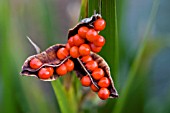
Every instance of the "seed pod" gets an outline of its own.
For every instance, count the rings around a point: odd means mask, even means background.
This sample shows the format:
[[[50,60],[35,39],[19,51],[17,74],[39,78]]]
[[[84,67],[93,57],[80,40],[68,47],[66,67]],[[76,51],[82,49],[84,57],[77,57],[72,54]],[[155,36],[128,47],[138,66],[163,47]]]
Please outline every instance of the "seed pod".
[[[109,79],[111,83],[109,87],[108,88],[110,92],[110,98],[114,98],[119,96],[118,95],[117,91],[114,86],[114,83],[111,76],[110,69],[108,65],[104,59],[100,56],[94,53],[90,55],[92,56],[92,58],[98,63],[98,67],[102,68],[103,69],[105,73],[105,77],[109,78]]]
[[[104,59],[100,56],[95,53],[91,52],[90,56],[94,59],[93,60],[97,62],[98,63],[98,67],[102,69],[103,69],[104,73],[104,76],[108,78],[110,81],[110,85],[107,87],[110,92],[110,94],[109,98],[114,98],[118,97],[118,94],[114,86],[113,80],[112,80],[110,72],[110,69],[108,65]],[[77,75],[80,79],[87,74],[90,78],[93,84],[99,89],[101,88],[97,85],[98,81],[94,79],[93,78],[91,74],[93,73],[88,71],[88,70],[80,59],[78,57],[77,61],[77,65],[79,62],[78,68],[76,65],[75,69],[77,73]]]
[[[68,55],[65,59],[61,60],[58,59],[56,53],[58,50],[59,49],[63,47],[65,47],[65,45],[63,44],[57,44],[55,45],[54,45],[50,47],[44,51],[42,53],[31,56],[27,58],[22,67],[22,69],[21,74],[27,76],[33,76],[38,77],[38,72],[41,68],[46,67],[51,67],[56,68],[58,67],[65,62],[71,57],[69,56]],[[37,69],[32,69],[29,64],[29,63],[33,58],[37,58],[38,59],[43,63],[42,66]],[[47,81],[51,81],[56,79],[60,76],[55,72],[53,73],[55,74],[48,79],[43,79],[41,80]]]
[[[84,26],[88,28],[94,28],[93,22],[94,23],[97,19],[101,18],[101,15],[100,14],[96,14],[90,17],[91,18],[86,18],[82,20],[73,28],[69,30],[68,35],[68,39],[73,36],[79,33],[78,32],[78,31],[80,27]]]
[[[55,80],[60,76],[56,73],[58,73],[61,75],[65,75],[62,73],[60,73],[56,70],[62,65],[66,64],[67,72],[71,71],[72,70],[76,71],[78,79],[82,79],[84,76],[88,76],[90,79],[90,84],[87,86],[91,86],[92,90],[97,92],[98,90],[99,92],[102,87],[106,88],[106,86],[100,85],[98,85],[100,77],[94,78],[92,76],[93,71],[98,68],[100,68],[104,71],[101,73],[104,73],[104,77],[108,78],[110,82],[107,86],[109,98],[114,98],[118,97],[118,94],[114,86],[114,84],[110,74],[110,69],[108,65],[102,57],[96,54],[98,52],[101,50],[103,45],[104,45],[105,41],[104,39],[97,40],[94,44],[94,42],[90,43],[88,39],[85,36],[86,32],[82,33],[83,32],[79,32],[83,37],[82,42],[79,40],[73,40],[73,36],[77,36],[79,28],[84,27],[88,29],[94,29],[95,26],[94,23],[96,20],[101,18],[101,15],[97,14],[96,14],[92,16],[92,17],[81,20],[74,28],[69,30],[68,35],[68,43],[65,47],[65,44],[57,44],[50,47],[44,51],[42,53],[31,56],[27,58],[22,67],[22,69],[21,74],[27,76],[34,76],[44,81],[51,81]],[[63,56],[63,54],[57,54],[57,51],[61,48],[67,48],[64,50],[68,51],[68,54],[71,54],[67,56],[67,54]],[[83,47],[78,48],[78,46],[84,45],[82,44],[87,44],[90,46],[88,51],[84,51]],[[35,61],[31,64],[33,66],[30,66],[30,62],[33,58],[36,58],[39,63],[34,65]],[[49,70],[45,70],[47,68],[45,67],[49,67],[52,68],[53,72],[52,71],[53,75],[50,74]],[[66,63],[69,59],[71,60],[73,64],[71,66]],[[87,65],[86,64],[91,61],[95,62],[96,63],[91,63]],[[41,73],[39,73],[42,67],[44,71],[41,71]],[[90,52],[90,56],[89,54],[90,49],[92,51],[94,52]],[[100,93],[99,93],[100,96],[104,94]],[[104,99],[108,99],[108,95],[107,98],[101,98]],[[73,43],[77,41],[77,44]],[[93,74],[93,76],[98,76],[94,74]],[[103,77],[103,74],[101,74],[101,77]],[[83,54],[87,52],[88,54]],[[45,79],[41,79],[41,77],[44,78]],[[98,35],[99,31],[97,31]],[[89,55],[89,56],[85,56],[85,55]],[[92,64],[96,65],[92,66]],[[93,68],[89,68],[91,67],[95,67]],[[97,52],[96,53],[92,53],[95,52]],[[81,42],[80,44],[78,43]],[[61,53],[63,52],[58,52]],[[48,75],[50,76],[45,76]]]

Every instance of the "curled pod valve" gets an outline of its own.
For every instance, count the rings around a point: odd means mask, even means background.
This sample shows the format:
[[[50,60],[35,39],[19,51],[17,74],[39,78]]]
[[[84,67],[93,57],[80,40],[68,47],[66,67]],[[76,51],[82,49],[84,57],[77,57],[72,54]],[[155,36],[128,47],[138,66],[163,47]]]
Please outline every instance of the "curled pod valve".
[[[70,57],[68,52],[65,48],[65,45],[63,44],[57,44],[50,47],[41,53],[28,57],[24,63],[22,67],[22,69],[21,74],[27,76],[32,76],[37,77],[42,80],[45,81],[51,81],[57,79],[58,77],[67,73],[67,66],[70,70],[68,71],[70,71],[74,69],[74,65],[72,63],[72,67],[68,67],[68,65],[67,65],[65,73],[64,74],[63,69],[62,63],[64,66],[65,62],[66,64]],[[63,71],[55,71],[57,70],[61,70]]]
[[[110,69],[108,65],[104,59],[100,56],[95,53],[91,52],[92,53],[88,56],[85,56],[79,59],[78,59],[77,63],[79,63],[79,66],[77,67],[75,67],[76,73],[77,71],[77,76],[80,78],[81,82],[84,81],[84,83],[87,83],[87,85],[81,84],[84,86],[90,86],[93,91],[98,92],[98,96],[102,99],[104,100],[107,99],[106,97],[110,98],[114,98],[118,97],[118,95],[117,91],[114,86],[114,82],[113,81],[110,73]],[[102,92],[106,92],[107,90],[107,95],[104,97],[102,97],[101,98]],[[96,62],[98,64],[93,64],[92,62]],[[91,66],[87,66],[87,64],[89,65]]]

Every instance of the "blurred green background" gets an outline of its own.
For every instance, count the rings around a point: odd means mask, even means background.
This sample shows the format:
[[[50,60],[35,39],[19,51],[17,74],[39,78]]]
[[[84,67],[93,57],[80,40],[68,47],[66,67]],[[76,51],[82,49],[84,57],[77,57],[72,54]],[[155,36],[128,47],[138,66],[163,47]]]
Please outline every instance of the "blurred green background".
[[[112,50],[111,48],[108,50],[107,42],[101,53],[111,67],[111,71],[117,69],[116,76],[114,74],[113,78],[116,84],[120,97],[116,99],[109,99],[106,101],[101,101],[96,94],[92,92],[87,88],[83,88],[74,73],[69,74],[62,78],[58,79],[55,88],[59,90],[61,85],[67,97],[64,104],[60,98],[56,99],[57,93],[55,93],[52,86],[50,82],[44,82],[32,77],[23,77],[19,75],[23,63],[27,57],[36,53],[33,47],[27,40],[26,36],[28,36],[43,50],[57,43],[66,43],[68,29],[74,27],[78,21],[81,7],[81,0],[0,0],[0,83],[0,113],[58,113],[63,112],[62,109],[65,109],[65,105],[68,104],[71,110],[70,112],[89,113],[112,113],[170,113],[170,33],[170,0],[117,0],[117,15],[118,37],[119,41],[117,43],[119,47],[119,64],[116,69],[113,65],[112,57],[107,57]],[[103,18],[106,18],[107,26],[106,31],[102,32],[104,36],[109,36],[108,32],[115,32],[115,29],[107,30],[110,26],[111,29],[113,21],[108,19],[108,16],[112,17],[112,13],[108,13],[115,11],[113,7],[106,7],[114,2],[108,3],[113,0],[109,0],[103,3],[102,12],[107,11],[107,14],[103,13]],[[93,6],[96,0],[89,2],[89,12],[94,12],[90,6]],[[87,5],[85,0],[83,0],[82,4]],[[109,39],[111,38],[106,37],[106,43]]]

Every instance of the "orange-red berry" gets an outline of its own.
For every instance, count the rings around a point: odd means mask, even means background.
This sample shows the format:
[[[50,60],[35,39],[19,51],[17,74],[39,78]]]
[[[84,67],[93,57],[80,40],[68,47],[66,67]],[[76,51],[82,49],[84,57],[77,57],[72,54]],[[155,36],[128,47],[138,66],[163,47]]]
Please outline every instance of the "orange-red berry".
[[[97,67],[98,69],[98,65],[96,61],[91,61],[86,64],[85,65],[88,70],[92,71],[96,69]]]
[[[35,58],[31,59],[31,61],[29,63],[30,67],[33,69],[37,69],[41,67],[42,66],[42,62],[37,58]]]
[[[80,56],[79,52],[79,48],[76,46],[72,46],[74,47],[71,47],[70,51],[70,55],[74,58],[78,58]]]
[[[84,56],[89,55],[91,50],[89,45],[87,44],[82,44],[79,48],[79,52],[81,56]]]
[[[93,84],[91,84],[90,88],[91,86],[91,90],[95,91],[93,92],[98,92],[100,90]]]
[[[49,72],[51,76],[53,75],[54,71],[53,67],[46,67],[46,68]]]
[[[84,55],[81,59],[82,62],[85,63],[92,61],[93,61],[92,57],[89,55],[85,56]]]
[[[50,78],[53,74],[54,71],[53,68],[49,67],[47,68],[41,68],[38,73],[39,78],[42,79],[46,79]]]
[[[103,69],[99,68],[95,69],[92,73],[92,77],[96,80],[100,80],[103,76],[104,78],[104,73]]]
[[[97,35],[98,35],[97,31],[93,30],[95,29],[91,29],[87,31],[89,32],[86,33],[86,37],[88,41],[93,42],[97,39]]]
[[[57,53],[57,57],[61,60],[62,60],[68,56],[69,54],[68,50],[67,49],[63,47],[63,48],[58,49]]]
[[[81,83],[82,85],[87,87],[91,85],[91,81],[89,76],[87,74],[85,77],[84,75],[81,79]]]
[[[68,72],[73,70],[74,68],[74,62],[71,60],[69,59],[64,63],[66,67]]]
[[[98,31],[104,30],[104,29],[106,25],[106,23],[104,19],[100,18],[98,19],[94,22],[94,29]]]
[[[101,88],[98,93],[99,98],[103,100],[105,100],[109,98],[110,92],[107,88]]]
[[[73,39],[74,45],[79,46],[84,43],[85,43],[85,40],[82,38],[77,34],[74,36],[73,35]]]
[[[65,64],[60,65],[57,69],[56,67],[56,73],[61,76],[65,75],[66,73],[67,75],[67,66],[66,68]]]
[[[103,77],[99,80],[98,85],[103,88],[107,88],[110,84],[110,80],[106,77]]]
[[[105,38],[103,36],[99,35],[97,36],[97,40],[93,42],[95,46],[99,46],[100,47],[104,45],[105,43]]]
[[[73,36],[69,38],[68,42],[70,46],[70,47],[74,46]]]
[[[90,47],[93,52],[97,53],[101,51],[102,47],[96,46],[95,47],[94,43],[90,43]]]
[[[65,46],[68,51],[69,51],[71,47],[69,43],[67,43],[66,46]]]
[[[84,26],[82,27],[80,27],[78,31],[78,35],[83,38],[86,38],[86,33],[88,32],[89,28]]]

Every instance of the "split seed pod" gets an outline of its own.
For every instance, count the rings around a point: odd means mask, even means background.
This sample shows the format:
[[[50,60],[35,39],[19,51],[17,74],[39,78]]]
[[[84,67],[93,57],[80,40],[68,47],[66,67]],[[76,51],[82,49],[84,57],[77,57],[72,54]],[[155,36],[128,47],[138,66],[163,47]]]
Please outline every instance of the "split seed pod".
[[[104,59],[100,56],[92,52],[91,52],[90,56],[94,59],[93,60],[97,62],[98,63],[98,67],[103,69],[106,77],[109,78],[109,79],[111,83],[108,88],[110,92],[110,94],[109,98],[114,98],[118,97],[118,94],[114,86],[114,83],[111,77],[110,73],[110,69],[108,65]],[[101,18],[101,15],[97,14],[96,14],[89,18],[86,18],[82,20],[73,28],[69,30],[68,35],[68,39],[73,36],[77,34],[80,27],[81,28],[83,26],[90,28],[88,29],[94,28],[94,23],[97,19]],[[83,63],[80,59],[81,58],[77,58],[77,60],[75,60],[75,62],[77,66],[75,66],[75,69],[77,73],[77,76],[80,80],[83,76],[88,75],[89,75],[90,78],[92,83],[93,84],[99,89],[101,88],[97,85],[97,81],[95,81],[92,77],[91,72],[88,71]],[[98,32],[99,34],[99,31]]]
[[[52,67],[54,70],[63,64],[69,59],[70,59],[73,61],[74,65],[74,71],[76,71],[77,75],[78,78],[80,79],[84,76],[88,75],[90,78],[92,84],[98,89],[102,88],[99,86],[98,85],[98,80],[95,80],[92,76],[92,72],[87,69],[84,63],[80,60],[81,56],[77,57],[74,58],[69,55],[65,58],[63,60],[59,60],[57,57],[56,53],[59,49],[64,47],[65,49],[65,44],[57,44],[50,47],[44,51],[42,53],[31,56],[27,58],[22,67],[22,69],[21,74],[27,76],[34,76],[44,81],[51,81],[55,80],[60,76],[54,71],[53,75],[49,77],[51,78],[45,79],[43,79],[39,78],[38,73],[38,72],[41,68],[48,67]],[[104,72],[104,77],[106,77],[109,79],[110,83],[110,84],[107,88],[110,92],[109,98],[114,98],[118,97],[118,94],[114,86],[114,84],[110,74],[110,69],[108,65],[104,59],[100,56],[95,53],[91,52],[90,51],[90,55],[95,62],[97,63],[99,69],[100,67]],[[84,26],[90,29],[92,28],[93,30],[94,26],[94,22],[98,19],[102,17],[100,16],[102,15],[96,14],[89,18],[86,18],[82,20],[73,28],[69,30],[68,35],[68,39],[74,36],[79,33],[78,32],[79,28]],[[29,64],[32,58],[36,58],[39,59],[42,63],[42,64],[39,68],[35,69],[31,68]],[[67,50],[70,51],[70,47],[66,46]],[[83,43],[88,44],[86,43],[90,44],[89,43],[87,40]],[[71,46],[70,44],[69,46]],[[98,32],[99,34],[99,31]]]
[[[111,84],[109,85],[108,89],[110,92],[110,96],[108,97],[113,98],[119,97],[118,96],[118,95],[117,91],[114,86],[114,82],[113,81],[110,73],[110,69],[108,65],[104,59],[100,56],[95,53],[91,52],[90,56],[94,59],[93,60],[97,62],[99,68],[103,69],[105,76],[106,77],[110,80]],[[92,73],[88,71],[88,70],[80,59],[78,57],[77,62],[81,63],[79,64],[80,65],[75,67],[75,69],[76,73],[77,71],[77,77],[80,79],[87,74],[90,78],[93,84],[99,89],[101,88],[97,85],[97,83],[98,81],[94,79],[93,78],[91,74]]]
[[[78,31],[80,27],[85,26],[89,28],[94,28],[93,22],[94,23],[97,19],[101,18],[101,15],[100,14],[96,14],[90,17],[91,18],[86,18],[82,20],[73,28],[69,30],[68,35],[68,39],[73,36],[79,33],[78,32]]]
[[[63,64],[65,62],[71,57],[69,56],[67,56],[64,60],[60,60],[58,59],[56,54],[57,50],[63,47],[65,47],[65,44],[58,44],[54,45],[50,47],[44,51],[42,53],[31,56],[27,58],[22,67],[21,75],[29,76],[33,76],[38,77],[38,72],[41,68],[46,67],[51,67],[56,68]],[[43,63],[42,66],[37,69],[32,69],[29,64],[29,63],[33,58],[37,58],[38,59]],[[43,79],[41,80],[48,81],[52,81],[58,78],[59,76],[60,75],[56,75],[58,74],[54,72],[54,75],[52,76],[48,79]]]

